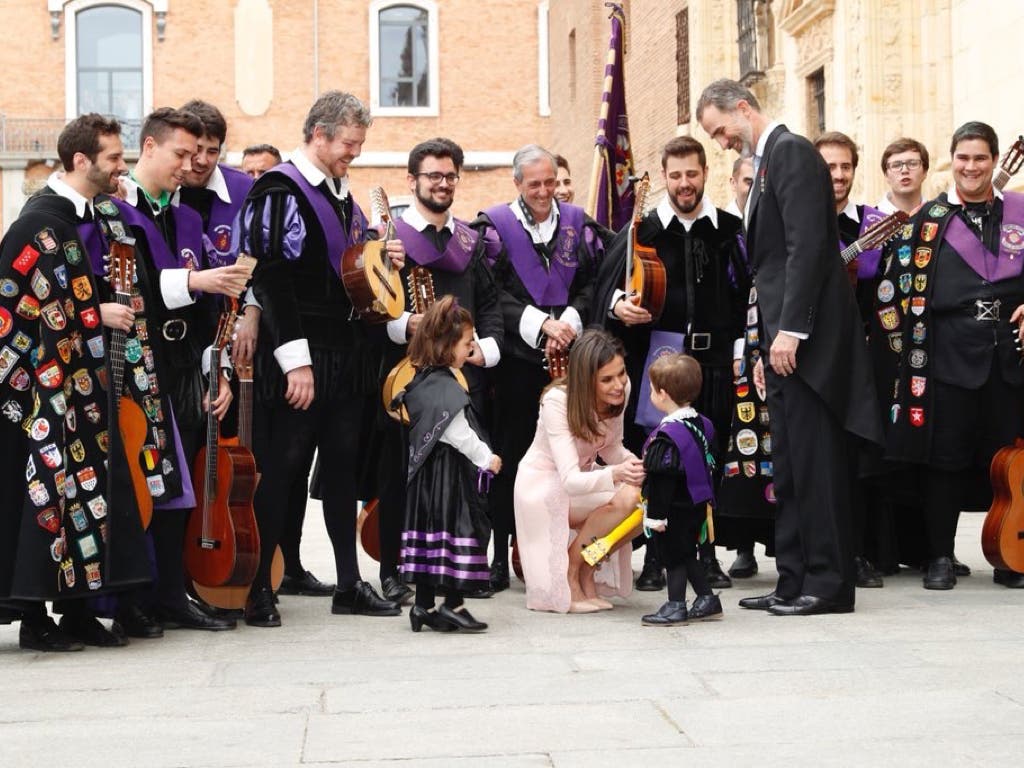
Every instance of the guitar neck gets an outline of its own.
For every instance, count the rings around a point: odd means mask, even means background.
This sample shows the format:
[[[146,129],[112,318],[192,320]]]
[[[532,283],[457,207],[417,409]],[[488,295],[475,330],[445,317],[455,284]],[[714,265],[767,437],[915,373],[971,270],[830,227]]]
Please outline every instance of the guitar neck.
[[[111,331],[110,346],[111,376],[113,387],[114,402],[116,409],[120,397],[123,391],[123,376],[125,364],[125,344],[127,332],[119,329],[115,329]],[[130,306],[130,295],[119,291],[115,293],[116,302],[122,306]]]
[[[252,449],[252,432],[253,428],[252,415],[253,393],[253,380],[239,378],[238,432],[239,445]]]
[[[1000,166],[993,181],[993,185],[996,190],[1002,191],[1010,179],[1012,175]]]
[[[208,376],[209,389],[208,394],[210,405],[207,416],[206,465],[206,470],[204,482],[204,495],[207,509],[212,504],[216,496],[217,480],[217,454],[219,434],[219,423],[213,408],[213,403],[219,395],[220,363],[220,349],[216,346],[211,348],[210,358],[210,368]]]

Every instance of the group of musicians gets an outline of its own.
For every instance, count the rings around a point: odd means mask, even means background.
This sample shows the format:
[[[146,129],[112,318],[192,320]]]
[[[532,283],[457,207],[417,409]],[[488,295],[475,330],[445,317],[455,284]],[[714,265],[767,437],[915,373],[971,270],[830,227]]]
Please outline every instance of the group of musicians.
[[[422,318],[413,310],[374,324],[361,317],[344,283],[342,254],[380,234],[350,193],[348,172],[372,125],[368,107],[349,94],[333,90],[318,97],[305,119],[302,142],[284,163],[269,144],[247,149],[241,172],[220,163],[228,126],[218,108],[201,100],[152,112],[143,122],[138,164],[128,173],[118,122],[92,113],[69,122],[58,140],[61,169],[27,205],[0,245],[0,462],[9,494],[0,516],[0,622],[20,621],[20,645],[29,650],[65,651],[161,636],[165,628],[232,630],[237,621],[199,598],[183,565],[189,516],[209,502],[192,469],[213,428],[229,435],[247,420],[259,479],[252,503],[259,534],[258,562],[244,602],[244,622],[265,628],[281,625],[276,593],[330,595],[332,613],[395,617],[413,596],[398,574],[408,448],[402,427],[384,412],[380,388]],[[628,446],[639,454],[651,418],[642,395],[645,368],[667,344],[692,354],[703,366],[704,386],[697,408],[715,422],[720,490],[718,544],[738,550],[732,578],[756,574],[755,540],[774,548],[776,492],[807,437],[774,412],[771,375],[766,398],[758,352],[777,331],[759,319],[757,295],[771,292],[768,262],[747,247],[752,208],[765,221],[784,162],[769,180],[763,155],[742,138],[748,99],[708,103],[710,138],[742,151],[731,180],[737,199],[723,211],[704,196],[708,170],[703,144],[686,136],[667,141],[661,160],[665,197],[620,234],[607,231],[574,204],[568,164],[536,144],[520,148],[513,160],[514,201],[489,207],[470,223],[450,215],[464,160],[460,146],[443,137],[419,143],[409,154],[407,181],[413,197],[381,251],[405,284],[414,266],[429,271],[435,296],[451,294],[473,314],[476,336],[464,371],[471,401],[486,421],[505,468],[489,489],[494,553],[485,597],[509,587],[516,466],[533,437],[540,394],[551,378],[548,364],[590,324],[603,325],[624,340],[634,386],[626,415]],[[891,190],[875,208],[849,199],[858,160],[856,143],[841,133],[825,134],[815,146],[832,185],[822,226],[839,271],[839,250],[895,210],[913,218],[884,249],[863,252],[832,291],[857,297],[856,344],[870,336],[876,387],[835,395],[867,398],[888,425],[885,450],[851,438],[846,478],[851,484],[850,547],[835,551],[861,587],[878,586],[902,564],[924,568],[924,587],[948,590],[968,571],[951,552],[957,517],[977,472],[1020,432],[1022,371],[1014,345],[1023,289],[1024,212],[1017,196],[992,187],[999,140],[983,123],[967,123],[952,138],[953,187],[932,202],[921,197],[930,157],[921,143],[901,138],[887,148],[880,163]],[[301,565],[298,548],[314,453],[319,459],[315,483],[335,557],[335,584],[323,584]],[[653,249],[666,269],[667,301],[659,317],[623,289],[626,253],[635,242]],[[362,578],[356,553],[356,502],[379,497],[380,592]],[[805,345],[827,326],[789,306],[780,335]],[[252,414],[238,414],[238,371],[253,371]],[[650,552],[637,586],[657,590],[664,585],[661,566]],[[710,545],[700,555],[714,586],[730,586]],[[772,345],[771,363],[798,369],[802,357]],[[237,310],[235,331],[215,345],[221,315]],[[996,583],[1022,588],[1024,575],[997,569]],[[275,553],[284,550],[285,580],[275,579]],[[814,216],[817,200],[804,211],[781,208],[782,216]]]

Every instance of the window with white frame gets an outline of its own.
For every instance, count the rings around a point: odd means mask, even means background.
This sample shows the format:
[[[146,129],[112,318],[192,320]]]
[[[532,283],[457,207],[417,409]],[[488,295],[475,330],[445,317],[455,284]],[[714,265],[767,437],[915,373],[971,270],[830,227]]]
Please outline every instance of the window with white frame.
[[[434,116],[438,114],[438,65],[437,6],[433,0],[410,0],[406,2],[376,0],[369,8],[370,19],[371,107],[375,114],[397,116]]]

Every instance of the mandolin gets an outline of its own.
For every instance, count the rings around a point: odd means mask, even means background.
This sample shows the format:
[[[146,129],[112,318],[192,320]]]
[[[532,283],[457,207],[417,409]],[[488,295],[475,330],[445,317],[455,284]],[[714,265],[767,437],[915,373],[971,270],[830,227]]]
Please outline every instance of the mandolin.
[[[259,564],[260,540],[252,504],[256,483],[256,467],[251,451],[243,446],[219,445],[219,422],[211,406],[219,394],[221,353],[233,333],[237,312],[237,300],[232,300],[230,310],[221,316],[210,354],[210,367],[208,375],[210,409],[207,415],[207,442],[200,450],[195,463],[193,478],[197,494],[197,505],[190,515],[186,532],[184,558],[187,571],[193,580],[201,585],[213,587],[251,584]]]
[[[129,396],[124,394],[124,377],[126,330],[112,329],[110,337],[110,361],[113,390],[112,402],[127,461],[132,484],[143,528],[149,528],[153,513],[153,501],[140,461],[142,451],[147,439],[148,427],[146,416],[140,406]],[[123,237],[111,241],[110,252],[109,278],[116,302],[123,306],[131,306],[131,297],[135,272],[134,238]]]
[[[387,197],[382,187],[375,187],[371,192],[371,203],[375,213],[386,226],[386,232],[382,238],[351,245],[344,253],[342,259],[342,279],[344,287],[353,306],[363,320],[372,323],[382,323],[399,318],[405,310],[405,300],[400,277],[400,270],[394,266],[386,251],[385,242],[395,238],[395,228]]]
[[[664,264],[657,255],[655,248],[639,243],[637,239],[637,230],[643,218],[646,199],[650,186],[649,174],[646,172],[636,185],[633,217],[630,223],[627,242],[625,283],[624,288],[627,298],[638,297],[638,304],[649,311],[652,317],[652,322],[657,322],[663,313],[666,299],[667,279]]]

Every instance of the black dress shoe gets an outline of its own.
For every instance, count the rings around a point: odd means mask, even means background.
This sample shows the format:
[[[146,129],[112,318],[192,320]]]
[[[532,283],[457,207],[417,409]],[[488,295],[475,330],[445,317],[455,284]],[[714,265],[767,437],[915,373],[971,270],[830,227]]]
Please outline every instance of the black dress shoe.
[[[469,599],[488,599],[494,596],[495,591],[489,582],[480,582],[486,585],[463,593],[463,597]]]
[[[861,588],[880,588],[885,586],[881,575],[871,562],[862,557],[857,557],[855,560],[857,571],[856,587]]]
[[[184,605],[172,608],[166,607],[159,607],[156,612],[156,617],[165,629],[188,629],[208,631],[221,631],[232,630],[237,627],[237,622],[233,619],[212,616],[206,613],[193,603],[187,601]]]
[[[320,582],[310,571],[306,570],[297,576],[284,575],[278,590],[278,594],[289,595],[322,596],[332,596],[335,590],[335,585]]]
[[[413,590],[403,583],[395,576],[390,576],[383,579],[381,583],[384,598],[400,605],[405,605],[411,602],[415,594]]]
[[[645,562],[636,582],[636,589],[640,591],[659,591],[665,588],[666,582],[664,572],[659,562],[649,563]]]
[[[929,561],[926,572],[923,578],[923,585],[925,589],[936,590],[951,590],[956,586],[957,579],[951,557],[940,557]]]
[[[424,625],[438,632],[452,632],[457,629],[452,623],[439,615],[438,611],[434,610],[428,610],[420,606],[413,606],[409,614],[411,627],[413,632],[419,632]]]
[[[447,605],[442,605],[437,612],[440,618],[447,622],[459,631],[473,633],[478,633],[483,632],[489,627],[486,623],[476,620],[465,607],[461,607],[452,611]]]
[[[490,569],[489,583],[492,594],[508,589],[510,586],[510,577],[508,563],[495,562]]]
[[[957,577],[967,577],[971,575],[971,571],[970,567],[958,560],[954,554],[951,559],[954,567],[954,572]]]
[[[1019,573],[1014,571],[1002,569],[994,569],[993,576],[994,583],[1002,585],[1008,588],[1024,588],[1024,573]]]
[[[22,620],[19,633],[19,645],[22,649],[46,652],[70,652],[83,650],[84,646],[82,642],[64,633],[47,614],[42,617],[33,617],[30,621]]]
[[[655,613],[642,616],[641,621],[644,626],[670,626],[686,624],[688,619],[688,613],[685,601],[667,601]]]
[[[758,565],[752,550],[738,550],[736,559],[730,567],[727,574],[732,578],[750,578],[758,573]]]
[[[145,639],[153,639],[162,637],[164,633],[163,628],[159,622],[140,607],[134,604],[125,605],[123,601],[118,610],[112,628],[113,633],[126,637]]]
[[[712,558],[702,562],[708,584],[712,589],[732,588],[732,580],[722,571],[720,562],[716,559]]]
[[[105,627],[93,616],[86,614],[64,614],[59,623],[59,629],[68,636],[88,646],[103,647],[123,647],[129,643],[123,635],[111,632]]]
[[[853,613],[855,604],[835,601],[810,595],[801,595],[796,598],[785,603],[779,603],[768,608],[768,612],[774,615],[787,616],[801,616],[838,613]]]
[[[699,621],[718,620],[723,617],[723,609],[719,596],[713,594],[707,595],[697,596],[694,601],[688,612],[689,621]]]
[[[401,609],[400,605],[394,601],[383,599],[366,581],[357,581],[352,588],[343,591],[336,588],[332,600],[332,614],[356,614],[370,616],[393,616],[400,615]]]
[[[250,626],[263,627],[281,627],[281,618],[276,608],[273,592],[269,587],[252,587],[246,603],[244,614],[245,623]]]
[[[771,607],[788,603],[789,601],[776,595],[774,591],[770,593],[762,596],[744,598],[739,600],[739,606],[746,609],[757,610],[769,610]]]

